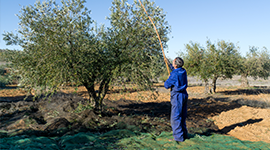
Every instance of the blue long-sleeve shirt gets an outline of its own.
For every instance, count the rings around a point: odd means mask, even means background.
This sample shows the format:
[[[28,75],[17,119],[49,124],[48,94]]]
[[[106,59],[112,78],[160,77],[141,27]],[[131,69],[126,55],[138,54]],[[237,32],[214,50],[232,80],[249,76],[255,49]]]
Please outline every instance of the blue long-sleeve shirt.
[[[188,83],[187,78],[187,74],[185,69],[181,67],[181,68],[174,69],[174,68],[171,63],[170,65],[169,65],[172,71],[170,74],[169,78],[165,81],[164,86],[167,89],[172,88],[171,92],[174,93],[187,93],[187,91],[186,91]]]

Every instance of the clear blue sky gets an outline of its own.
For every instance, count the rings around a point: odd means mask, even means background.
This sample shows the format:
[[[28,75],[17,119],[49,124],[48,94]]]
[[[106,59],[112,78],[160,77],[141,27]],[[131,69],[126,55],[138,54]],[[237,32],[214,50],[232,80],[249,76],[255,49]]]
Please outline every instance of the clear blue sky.
[[[249,46],[255,46],[261,49],[264,45],[270,51],[270,0],[165,0],[152,0],[167,13],[167,20],[171,26],[172,30],[168,44],[168,48],[166,52],[167,57],[174,58],[177,52],[185,50],[184,44],[186,44],[190,41],[197,42],[204,46],[207,38],[214,42],[218,40],[223,40],[237,44],[240,48],[241,55],[245,55],[249,48]],[[30,5],[34,5],[36,0],[0,0],[0,49],[19,49],[19,47],[10,46],[6,46],[2,34],[6,31],[17,32],[19,19],[14,15],[19,13],[22,6]],[[105,16],[109,16],[110,13],[109,8],[111,5],[112,0],[87,0],[86,7],[92,11],[91,17],[100,24],[110,25],[105,19]],[[133,2],[133,0],[129,0],[129,4]],[[57,0],[58,3],[61,0]]]

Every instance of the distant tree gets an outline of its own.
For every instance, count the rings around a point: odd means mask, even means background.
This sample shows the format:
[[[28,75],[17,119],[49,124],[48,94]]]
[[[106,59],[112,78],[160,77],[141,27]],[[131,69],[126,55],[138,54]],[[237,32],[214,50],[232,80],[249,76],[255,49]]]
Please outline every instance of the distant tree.
[[[109,18],[111,25],[109,28],[99,27],[94,28],[93,21],[89,15],[90,11],[84,6],[85,0],[72,0],[62,1],[62,5],[58,5],[55,1],[50,0],[42,3],[38,2],[33,6],[29,6],[23,7],[19,16],[20,22],[19,36],[12,33],[4,33],[4,40],[9,44],[19,44],[23,49],[22,53],[12,60],[23,79],[21,84],[30,88],[34,87],[45,86],[52,91],[56,90],[60,87],[70,83],[74,83],[84,85],[88,92],[90,98],[90,102],[94,104],[96,110],[102,110],[102,102],[112,83],[120,78],[128,78],[135,84],[144,89],[150,88],[152,84],[151,80],[154,75],[158,73],[162,59],[162,53],[160,48],[158,39],[151,24],[143,10],[136,0],[132,5],[128,4],[126,0],[116,0],[112,1],[111,14]],[[165,47],[168,40],[169,26],[165,19],[165,15],[161,8],[148,0],[144,0],[143,2],[157,27],[163,43]]]
[[[0,49],[0,61],[4,61],[3,52],[4,51]]]
[[[233,76],[236,72],[236,68],[238,67],[238,61],[240,57],[240,55],[237,50],[237,48],[233,43],[229,43],[222,40],[222,41],[217,42],[217,44],[212,44],[210,40],[206,41],[207,46],[208,47],[204,48],[197,43],[190,42],[190,44],[185,44],[186,50],[186,54],[182,56],[184,56],[185,64],[185,68],[187,69],[188,75],[200,77],[199,78],[204,81],[205,85],[205,93],[210,93],[210,92],[214,93],[216,90],[216,82],[218,78],[232,78],[232,74]],[[212,79],[211,89],[209,91],[209,85],[208,83],[209,79]]]
[[[270,54],[265,46],[260,52],[258,47],[253,46],[249,48],[249,52],[247,53],[245,57],[241,57],[240,65],[242,66],[238,69],[240,76],[241,74],[241,86],[244,87],[248,87],[249,85],[248,79],[247,78],[248,76],[252,77],[256,80],[258,78],[262,78],[267,79],[270,75]]]
[[[5,67],[10,68],[11,67],[11,63],[9,62],[8,61],[9,57],[13,55],[10,53],[15,53],[18,51],[6,49],[0,49],[0,67],[2,64],[4,68]]]
[[[5,59],[6,50],[2,49],[0,49],[0,60],[1,62],[6,60]]]
[[[211,75],[212,83],[210,92],[215,94],[216,90],[216,83],[218,78],[224,78],[222,79],[230,78],[234,75],[239,67],[240,53],[239,55],[238,48],[231,42],[226,42],[223,40],[217,42],[217,44],[212,44],[210,40],[208,40],[207,43],[207,63],[209,66],[209,71]]]
[[[179,56],[183,57],[185,63],[184,66],[187,70],[187,74],[190,76],[195,76],[199,77],[203,82],[204,80],[205,88],[205,93],[209,93],[209,85],[208,81],[211,75],[212,75],[210,71],[209,72],[211,66],[209,66],[207,58],[208,58],[205,48],[204,48],[198,43],[189,42],[191,43],[189,44],[185,44],[185,49],[186,53],[179,54],[181,55]]]

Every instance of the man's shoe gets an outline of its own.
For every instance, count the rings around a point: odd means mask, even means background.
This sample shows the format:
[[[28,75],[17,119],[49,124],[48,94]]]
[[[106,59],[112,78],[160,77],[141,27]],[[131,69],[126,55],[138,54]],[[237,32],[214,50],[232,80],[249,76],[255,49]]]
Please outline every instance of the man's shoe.
[[[184,141],[176,141],[173,139],[169,139],[169,141],[174,141],[178,144]]]

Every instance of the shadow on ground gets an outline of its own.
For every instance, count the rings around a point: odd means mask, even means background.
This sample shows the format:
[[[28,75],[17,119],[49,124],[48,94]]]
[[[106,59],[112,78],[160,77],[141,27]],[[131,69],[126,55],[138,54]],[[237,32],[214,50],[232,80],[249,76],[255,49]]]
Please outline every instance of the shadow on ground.
[[[228,98],[218,98],[208,97],[206,98],[198,99],[194,98],[188,100],[188,108],[187,127],[189,128],[190,132],[194,134],[198,133],[199,134],[208,135],[212,132],[220,132],[218,128],[213,121],[207,118],[220,114],[222,112],[231,110],[237,108],[243,106],[235,102],[226,102]],[[121,114],[132,115],[137,115],[146,116],[150,118],[164,118],[169,125],[170,111],[171,107],[170,102],[165,102],[157,103],[153,102],[147,103],[140,102],[134,103],[134,101],[120,100],[115,102],[119,104],[120,101],[123,101],[117,107]]]
[[[253,95],[266,94],[270,94],[270,88],[265,86],[264,87],[258,86],[254,86],[253,88],[255,89],[240,89],[233,91],[228,91],[218,92],[216,93],[221,93],[227,95]]]
[[[29,102],[33,101],[33,96],[27,96],[29,97],[23,96],[15,96],[11,97],[0,97],[0,104],[1,102],[12,103],[22,101]],[[1,110],[1,105],[0,108]]]
[[[4,87],[0,87],[0,91],[2,89],[18,89],[18,87],[14,86],[6,86]]]
[[[246,121],[238,123],[228,126],[227,126],[222,129],[218,131],[221,133],[226,134],[237,127],[240,127],[245,126],[251,124],[258,123],[256,122],[260,122],[264,119],[261,118],[259,119],[250,119]]]

